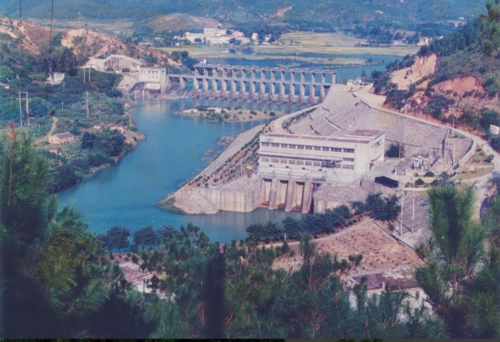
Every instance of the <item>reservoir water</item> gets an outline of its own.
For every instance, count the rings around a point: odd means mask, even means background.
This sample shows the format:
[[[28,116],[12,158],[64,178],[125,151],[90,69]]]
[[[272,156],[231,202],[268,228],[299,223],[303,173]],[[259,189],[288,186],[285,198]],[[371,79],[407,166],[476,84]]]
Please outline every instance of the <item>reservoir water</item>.
[[[134,231],[144,225],[151,224],[158,228],[163,224],[170,224],[178,228],[190,222],[198,226],[214,241],[225,242],[243,239],[247,236],[245,229],[251,222],[279,221],[288,216],[300,217],[300,213],[285,213],[284,211],[259,209],[249,213],[222,212],[215,215],[184,215],[167,212],[155,207],[162,197],[177,190],[182,183],[191,178],[207,166],[208,162],[202,159],[204,152],[216,146],[220,137],[235,135],[263,122],[229,123],[207,123],[202,119],[175,115],[176,112],[202,105],[229,107],[240,106],[244,108],[264,110],[278,110],[290,113],[306,106],[246,102],[188,99],[179,100],[139,100],[132,112],[139,131],[147,136],[146,141],[141,141],[135,150],[121,160],[118,166],[101,171],[93,178],[58,193],[60,205],[64,205],[73,201],[83,215],[92,232],[102,233],[114,225],[122,225]],[[355,77],[360,75],[363,68],[357,68]],[[273,66],[275,61],[268,61],[267,66]]]

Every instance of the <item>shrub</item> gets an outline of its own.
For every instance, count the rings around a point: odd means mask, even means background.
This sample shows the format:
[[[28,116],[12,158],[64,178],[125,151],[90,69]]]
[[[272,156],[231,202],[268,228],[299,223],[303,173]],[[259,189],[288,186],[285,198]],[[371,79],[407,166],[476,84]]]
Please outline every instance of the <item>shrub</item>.
[[[416,185],[419,186],[423,185],[426,183],[420,178],[418,178],[415,182]]]
[[[427,171],[424,176],[425,177],[434,177],[434,173],[430,171]]]

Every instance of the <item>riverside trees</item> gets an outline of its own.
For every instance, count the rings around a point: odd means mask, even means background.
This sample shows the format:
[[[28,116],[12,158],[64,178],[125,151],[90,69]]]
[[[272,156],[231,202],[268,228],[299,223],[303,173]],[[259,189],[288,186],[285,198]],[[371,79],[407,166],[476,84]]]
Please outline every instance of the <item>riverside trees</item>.
[[[131,301],[130,296],[123,296],[127,289],[126,283],[121,282],[123,275],[119,268],[112,265],[103,257],[103,250],[98,240],[87,231],[87,226],[72,205],[59,209],[56,195],[49,196],[47,190],[50,180],[47,160],[36,152],[30,135],[16,132],[12,122],[0,145],[0,278],[2,319],[0,323],[0,337],[45,338],[59,336],[87,336],[98,332],[98,322],[114,327],[115,338],[122,331],[129,332],[128,337],[133,336],[132,325],[123,323],[138,312],[135,303]],[[144,318],[139,315],[134,319],[142,332],[142,337],[150,332]],[[122,312],[120,320],[106,314],[119,308]]]

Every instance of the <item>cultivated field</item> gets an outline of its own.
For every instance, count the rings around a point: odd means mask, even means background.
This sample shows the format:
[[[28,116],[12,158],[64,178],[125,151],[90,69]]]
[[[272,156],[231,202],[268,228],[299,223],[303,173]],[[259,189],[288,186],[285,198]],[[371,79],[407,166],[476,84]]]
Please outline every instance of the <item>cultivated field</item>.
[[[373,222],[369,221],[333,235],[313,241],[317,244],[317,249],[319,253],[329,253],[337,256],[339,260],[346,258],[352,254],[362,254],[363,258],[356,270],[352,270],[351,273],[380,270],[385,271],[392,268],[398,268],[410,266],[418,266],[423,265],[423,262],[413,250],[397,241]],[[303,261],[298,252],[298,244],[291,244],[290,247],[295,250],[295,257],[288,256],[280,257],[273,264],[273,268],[282,268],[286,270],[290,268],[295,269],[299,268]]]

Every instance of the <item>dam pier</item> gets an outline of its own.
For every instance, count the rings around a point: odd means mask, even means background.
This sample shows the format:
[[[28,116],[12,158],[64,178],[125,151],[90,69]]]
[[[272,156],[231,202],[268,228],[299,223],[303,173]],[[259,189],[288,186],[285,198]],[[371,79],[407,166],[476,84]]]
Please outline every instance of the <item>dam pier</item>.
[[[173,92],[178,95],[196,98],[223,99],[242,101],[249,101],[306,104],[317,104],[323,101],[331,85],[335,83],[335,71],[276,68],[263,68],[236,66],[206,65],[197,65],[192,73],[186,74],[167,74],[165,78],[165,93]],[[187,88],[187,82],[192,82],[192,88]]]

